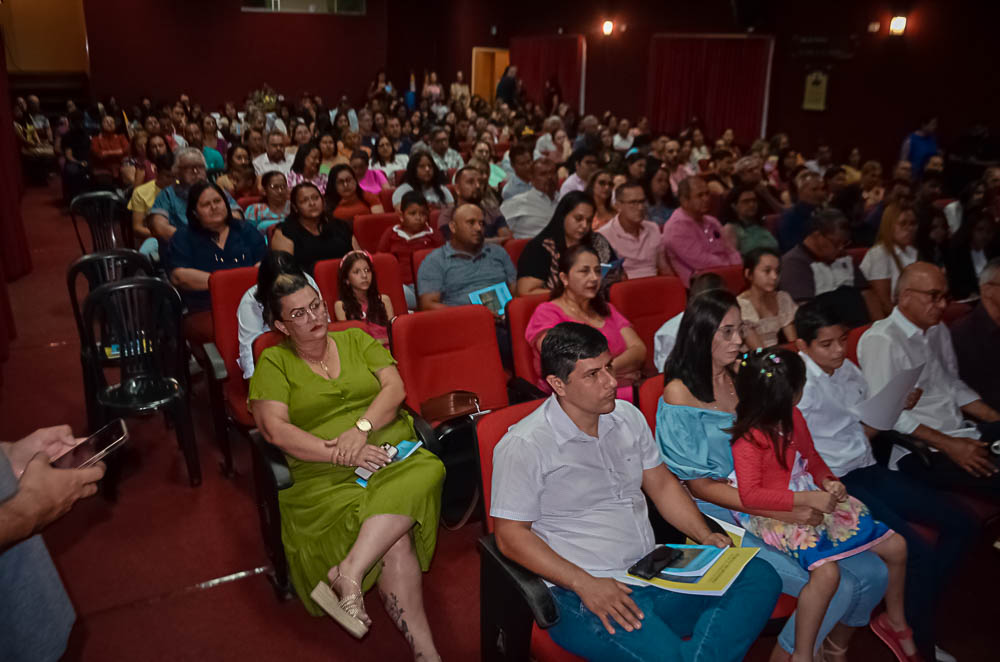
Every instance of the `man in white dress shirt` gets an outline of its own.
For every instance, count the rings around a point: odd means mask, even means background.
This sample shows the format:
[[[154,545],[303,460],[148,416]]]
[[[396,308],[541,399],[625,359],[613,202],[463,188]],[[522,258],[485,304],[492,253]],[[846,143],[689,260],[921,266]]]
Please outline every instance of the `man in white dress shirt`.
[[[545,158],[535,160],[532,167],[531,188],[504,201],[499,208],[507,222],[515,239],[532,239],[549,223],[557,206],[556,193],[558,183],[555,164],[551,160]]]
[[[800,306],[795,315],[796,345],[805,364],[807,380],[798,407],[807,423],[817,451],[851,495],[865,503],[876,519],[881,520],[907,540],[908,554],[905,603],[907,619],[913,629],[915,642],[924,659],[955,660],[950,655],[935,646],[935,613],[942,591],[947,587],[978,532],[979,527],[974,515],[945,492],[928,488],[923,483],[900,471],[891,471],[876,461],[870,441],[879,432],[863,424],[854,408],[869,397],[869,389],[863,374],[853,362],[846,360],[847,329],[830,309],[816,300]],[[939,532],[936,541],[930,542],[913,526],[914,522],[930,526]],[[916,389],[907,404],[914,405],[922,394]]]
[[[888,318],[876,322],[861,338],[858,348],[859,361],[871,392],[877,393],[902,370],[920,365],[925,365],[916,386],[924,392],[912,410],[902,412],[894,427],[895,431],[914,437],[930,446],[929,466],[902,446],[893,446],[889,468],[898,469],[927,484],[945,489],[956,488],[974,489],[1000,501],[1000,475],[996,456],[991,454],[986,443],[997,440],[1000,414],[986,403],[959,378],[956,359],[949,330],[941,321],[947,302],[947,282],[940,268],[925,262],[917,262],[904,269],[897,284],[897,305]]]

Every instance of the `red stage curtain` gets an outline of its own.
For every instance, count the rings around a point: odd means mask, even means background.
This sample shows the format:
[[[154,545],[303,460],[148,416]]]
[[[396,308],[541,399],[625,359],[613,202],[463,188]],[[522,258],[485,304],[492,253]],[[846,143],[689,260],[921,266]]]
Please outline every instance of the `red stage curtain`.
[[[768,83],[768,72],[772,42],[770,37],[707,37],[672,35],[654,37],[651,41],[648,84],[648,117],[655,128],[674,134],[687,127],[692,118],[697,118],[708,140],[716,139],[727,128],[733,128],[738,143],[748,145],[760,136]]]
[[[522,80],[525,97],[537,103],[544,103],[543,94],[545,82],[555,76],[564,101],[579,111],[581,106],[582,77],[584,65],[586,44],[583,35],[561,35],[557,36],[516,37],[510,38],[510,64],[518,67],[518,77]]]

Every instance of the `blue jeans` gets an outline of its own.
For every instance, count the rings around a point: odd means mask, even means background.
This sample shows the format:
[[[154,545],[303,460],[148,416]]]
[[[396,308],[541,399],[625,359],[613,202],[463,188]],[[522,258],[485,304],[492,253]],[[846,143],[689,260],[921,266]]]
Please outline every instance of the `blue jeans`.
[[[574,592],[558,587],[550,588],[559,610],[559,621],[547,631],[559,646],[585,659],[601,662],[652,660],[682,660],[686,662],[720,662],[741,660],[766,623],[780,592],[782,582],[766,563],[753,559],[725,594],[719,597],[690,595],[672,592],[654,587],[633,587],[631,597],[645,616],[640,629],[628,633],[616,622],[611,622],[616,634],[609,634],[597,616],[588,610]]]
[[[886,566],[874,552],[866,551],[839,561],[840,583],[830,602],[816,638],[817,648],[838,622],[851,627],[862,627],[868,624],[872,610],[882,599],[887,588],[888,574]],[[782,582],[782,592],[797,597],[809,579],[809,572],[801,567],[798,562],[785,554],[767,545],[757,537],[747,533],[743,540],[743,546],[761,548],[755,558],[765,561],[777,572]],[[793,613],[781,631],[778,640],[782,648],[790,653],[794,650],[795,616]],[[729,510],[707,502],[697,501],[698,508],[706,514],[727,522],[734,522]]]
[[[891,471],[877,464],[849,472],[841,478],[850,494],[865,503],[875,518],[883,522],[905,538],[908,552],[905,594],[905,609],[908,623],[914,632],[914,640],[925,659],[933,659],[935,638],[935,613],[942,590],[951,582],[955,571],[974,540],[979,528],[978,519],[945,492],[932,489],[899,471]],[[930,543],[912,526],[911,522],[932,526],[938,531],[937,541]]]

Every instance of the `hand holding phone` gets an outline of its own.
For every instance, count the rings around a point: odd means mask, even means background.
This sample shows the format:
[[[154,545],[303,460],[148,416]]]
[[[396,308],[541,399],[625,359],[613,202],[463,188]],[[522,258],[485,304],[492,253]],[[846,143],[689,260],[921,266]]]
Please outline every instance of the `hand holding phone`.
[[[67,456],[59,465],[66,467],[86,468],[93,466],[104,459],[110,454],[119,448],[128,440],[129,436],[124,420],[120,418],[107,424],[95,433],[74,446],[67,448],[52,461]]]

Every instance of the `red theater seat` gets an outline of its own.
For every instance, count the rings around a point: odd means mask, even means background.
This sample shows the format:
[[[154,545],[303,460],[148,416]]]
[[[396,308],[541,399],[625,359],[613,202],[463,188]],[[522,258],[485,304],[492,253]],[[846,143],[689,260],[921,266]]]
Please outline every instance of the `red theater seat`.
[[[393,255],[386,253],[375,253],[372,257],[377,282],[381,293],[388,296],[392,304],[394,315],[406,314],[407,308],[400,272],[400,265]],[[328,305],[332,315],[333,303],[339,299],[338,275],[340,264],[340,259],[317,261],[314,271],[314,277],[322,295]]]
[[[646,374],[655,374],[657,371],[653,365],[654,343],[655,332],[667,321],[684,310],[686,303],[686,292],[679,278],[672,276],[653,277],[622,281],[613,285],[610,289],[610,301],[631,324],[646,347]]]
[[[361,248],[373,254],[377,251],[379,241],[386,230],[399,223],[400,219],[398,214],[391,212],[391,209],[386,209],[388,213],[356,216],[354,220],[353,232]]]
[[[696,277],[705,273],[714,273],[720,276],[724,281],[728,290],[735,296],[743,292],[747,286],[744,274],[744,268],[742,264],[709,268],[702,270],[693,275],[692,278]]]

